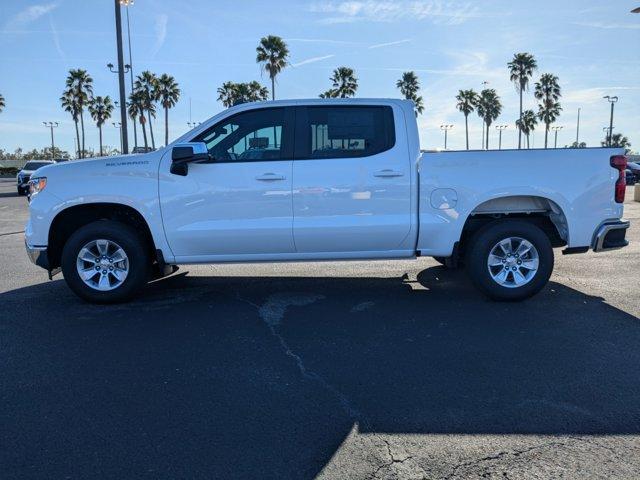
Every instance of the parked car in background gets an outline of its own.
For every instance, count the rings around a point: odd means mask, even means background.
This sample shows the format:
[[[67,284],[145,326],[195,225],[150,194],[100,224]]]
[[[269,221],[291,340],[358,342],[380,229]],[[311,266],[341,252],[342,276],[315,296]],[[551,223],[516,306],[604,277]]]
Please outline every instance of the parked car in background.
[[[29,220],[25,229],[26,248],[32,261],[52,275],[62,270],[66,282],[77,295],[91,302],[108,303],[130,299],[151,277],[173,272],[176,265],[236,262],[408,259],[423,256],[436,257],[449,267],[464,266],[476,286],[494,300],[520,300],[536,294],[547,282],[554,267],[554,247],[563,247],[565,255],[626,247],[625,234],[630,222],[622,220],[626,161],[623,148],[421,152],[413,101],[384,99],[313,99],[248,103],[229,108],[155,153],[76,161],[42,168],[33,178]]]
[[[627,167],[628,170],[630,170],[635,178],[635,182],[633,183],[640,181],[640,163],[634,162],[628,162]]]
[[[155,150],[151,147],[147,147],[137,146],[139,147],[134,147],[132,150],[132,154],[142,154],[151,152]]]
[[[627,168],[625,171],[626,183],[628,186],[635,185],[637,182],[637,178],[633,171]]]
[[[17,182],[17,191],[19,195],[27,195],[29,188],[29,183],[31,176],[33,172],[40,168],[49,165],[57,163],[52,160],[32,160],[27,162],[21,170],[17,174],[16,180]]]

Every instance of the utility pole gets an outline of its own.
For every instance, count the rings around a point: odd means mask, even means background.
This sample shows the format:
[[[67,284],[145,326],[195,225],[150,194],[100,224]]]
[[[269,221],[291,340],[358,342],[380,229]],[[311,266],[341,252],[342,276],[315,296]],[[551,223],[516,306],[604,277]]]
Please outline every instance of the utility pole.
[[[122,38],[121,12],[119,0],[114,0],[115,8],[116,36],[117,45],[118,67],[119,92],[120,102],[121,125],[122,151],[123,154],[128,154],[127,114],[126,107],[126,99],[124,73],[125,73],[124,64]]]
[[[439,126],[441,127],[439,128],[444,131],[444,150],[447,150],[447,145],[448,131],[452,129],[455,126],[453,125],[447,124]]]
[[[558,131],[562,129],[564,127],[562,126],[555,126],[550,128],[553,130],[555,135],[554,140],[554,148],[557,148],[557,143]]]
[[[497,125],[496,128],[499,132],[499,150],[501,150],[501,143],[502,135],[502,131],[508,128],[508,125]]]
[[[577,119],[576,138],[576,147],[579,147],[579,136],[580,122],[580,118],[581,108],[578,108],[577,115]]]
[[[51,159],[55,161],[54,155],[55,149],[54,138],[53,129],[58,127],[59,126],[58,122],[43,122],[44,125],[50,129],[51,137]]]
[[[126,7],[127,32],[128,38],[129,67],[130,78],[131,88],[131,92],[135,91],[134,90],[134,78],[132,58],[131,37],[130,28],[129,11],[129,7],[133,5],[134,0],[120,0],[120,4]],[[137,122],[133,121],[134,147],[137,147],[137,128],[136,123]]]
[[[610,114],[609,135],[608,134],[607,145],[610,147],[612,144],[613,119],[614,113],[614,106],[617,101],[618,101],[618,97],[616,96],[608,96],[608,95],[603,97],[603,98],[608,100],[611,105]]]

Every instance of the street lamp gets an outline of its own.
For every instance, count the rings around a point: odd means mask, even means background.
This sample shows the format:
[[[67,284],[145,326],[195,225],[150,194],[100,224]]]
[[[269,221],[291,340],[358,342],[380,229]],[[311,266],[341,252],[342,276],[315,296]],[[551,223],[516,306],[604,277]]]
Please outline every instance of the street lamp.
[[[120,5],[126,7],[127,35],[128,42],[129,64],[129,69],[131,88],[131,92],[135,91],[134,90],[134,78],[132,58],[131,38],[130,29],[129,11],[129,7],[133,6],[135,0],[120,0]],[[134,143],[134,147],[137,147],[137,128],[135,120],[133,123]]]
[[[448,131],[452,129],[454,126],[455,125],[445,124],[443,125],[441,125],[440,128],[443,132],[444,130],[444,150],[447,150],[447,145]]]
[[[58,122],[43,122],[44,126],[50,129],[51,137],[51,159],[54,160],[54,150],[55,152],[54,138],[53,129],[58,127],[59,126]]]
[[[602,98],[607,99],[611,105],[610,116],[610,120],[609,133],[607,142],[608,146],[611,146],[612,142],[613,121],[614,111],[614,106],[617,101],[618,101],[618,97],[616,96],[611,96],[607,95]]]
[[[501,143],[502,135],[502,131],[508,128],[508,125],[497,125],[496,128],[499,132],[499,150],[501,150]]]
[[[558,131],[559,131],[564,127],[562,126],[555,126],[550,128],[553,130],[555,134],[554,143],[554,148],[557,148],[557,143]]]
[[[120,122],[113,122],[112,124],[115,128],[119,130],[120,139],[121,147],[121,153],[123,153],[123,142],[122,127],[121,129],[122,125]]]
[[[124,79],[125,69],[123,53],[122,38],[121,11],[119,0],[114,0],[115,12],[116,41],[117,45],[117,50],[118,66],[117,70],[119,83],[119,88],[121,124],[122,153],[127,155],[128,151],[127,119],[126,104],[126,97]],[[111,71],[114,71],[111,64],[109,67]],[[131,69],[129,65],[127,69]]]

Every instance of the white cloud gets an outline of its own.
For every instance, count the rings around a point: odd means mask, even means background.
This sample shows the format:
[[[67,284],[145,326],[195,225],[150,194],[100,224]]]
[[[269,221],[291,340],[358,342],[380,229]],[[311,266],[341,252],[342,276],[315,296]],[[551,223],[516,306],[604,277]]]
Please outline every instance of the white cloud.
[[[640,29],[640,23],[630,24],[615,23],[597,22],[573,22],[574,25],[596,28],[605,29]]]
[[[44,4],[33,5],[24,9],[9,19],[4,25],[2,29],[3,32],[12,32],[16,30],[20,30],[49,13],[57,7],[57,3],[50,3]]]
[[[630,87],[618,86],[616,87],[596,87],[572,90],[565,92],[561,101],[568,103],[574,103],[583,105],[586,104],[598,104],[603,102],[603,96],[621,91],[640,90],[640,87]]]
[[[328,54],[330,55],[319,56],[306,59],[296,63],[291,64],[291,66],[296,67],[297,67],[308,64],[313,63],[327,59],[332,58],[336,55],[333,54]]]
[[[372,45],[367,48],[371,49],[375,49],[384,47],[391,46],[408,43],[412,40],[408,39],[404,39],[402,40],[401,40],[389,42],[377,44]]]
[[[347,23],[359,21],[378,22],[394,21],[411,19],[418,20],[429,20],[436,24],[453,25],[458,25],[470,18],[485,16],[480,11],[479,7],[469,2],[462,3],[453,1],[433,0],[424,0],[414,1],[363,0],[359,1],[347,1],[315,3],[309,8],[312,12],[326,15],[320,21],[327,24]]]
[[[156,16],[154,30],[155,28],[156,40],[151,55],[151,59],[157,54],[162,47],[166,39],[167,34],[168,18],[168,14],[161,14]]]

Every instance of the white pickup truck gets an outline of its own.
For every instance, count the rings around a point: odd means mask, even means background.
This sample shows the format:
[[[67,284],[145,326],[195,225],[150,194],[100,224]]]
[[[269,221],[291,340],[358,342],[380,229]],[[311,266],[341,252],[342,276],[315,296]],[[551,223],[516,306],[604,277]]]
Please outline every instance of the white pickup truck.
[[[553,247],[565,247],[563,254],[605,250],[627,246],[625,236],[629,223],[622,220],[626,160],[622,149],[585,149],[421,152],[413,103],[404,100],[318,99],[243,104],[220,113],[166,147],[146,154],[68,162],[39,169],[31,178],[30,217],[25,230],[27,252],[34,263],[48,270],[50,277],[61,270],[71,290],[87,301],[105,303],[130,299],[151,278],[172,272],[178,264],[379,259],[404,259],[430,255],[449,267],[464,266],[475,284],[488,296],[501,300],[521,300],[538,292],[548,281],[554,265]]]

